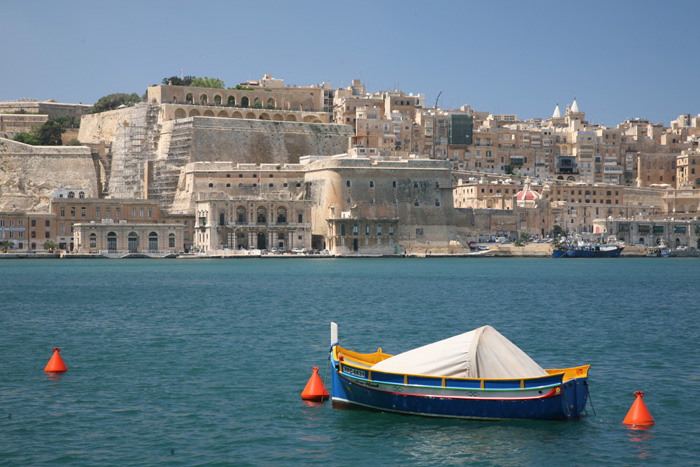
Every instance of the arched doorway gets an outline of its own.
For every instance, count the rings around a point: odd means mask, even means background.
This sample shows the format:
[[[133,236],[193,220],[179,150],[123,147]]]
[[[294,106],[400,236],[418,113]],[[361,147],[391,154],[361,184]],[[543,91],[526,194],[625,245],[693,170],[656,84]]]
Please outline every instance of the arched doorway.
[[[353,239],[353,251],[357,252],[358,250],[358,239]]]
[[[249,107],[249,98],[245,96],[241,99],[241,107],[245,108]]]
[[[257,248],[261,250],[266,249],[266,238],[264,233],[260,232],[257,237]]]
[[[158,235],[156,232],[152,232],[150,233],[149,234],[149,245],[148,249],[151,251],[157,251],[158,249]]]
[[[675,247],[676,249],[681,246],[681,242],[680,238],[676,238],[675,243]]]
[[[117,234],[114,232],[109,232],[107,236],[107,249],[112,252],[117,250]]]
[[[128,249],[129,253],[136,253],[138,250],[138,236],[135,232],[131,232],[128,236]]]

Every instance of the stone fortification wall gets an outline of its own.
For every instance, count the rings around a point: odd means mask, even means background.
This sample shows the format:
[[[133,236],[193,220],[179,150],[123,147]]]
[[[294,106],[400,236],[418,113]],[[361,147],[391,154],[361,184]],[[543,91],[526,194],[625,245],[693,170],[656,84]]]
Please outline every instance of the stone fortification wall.
[[[138,104],[132,107],[83,116],[78,140],[84,143],[95,144],[102,142],[112,149],[102,161],[105,177],[104,188],[106,196],[122,198],[144,198],[160,200],[165,210],[172,209],[178,190],[185,188],[183,169],[188,163],[197,162],[269,163],[274,164],[298,163],[301,156],[311,154],[329,155],[346,152],[352,131],[351,126],[206,117],[195,117],[166,121],[160,120],[163,114],[159,105]],[[192,206],[188,200],[184,205]]]
[[[90,149],[86,147],[32,146],[5,139],[0,139],[0,211],[48,211],[51,196],[54,190],[63,186],[74,187],[84,191],[87,197],[97,197],[98,190],[94,166]]]
[[[15,134],[23,132],[28,133],[32,131],[35,128],[41,127],[48,119],[48,115],[30,114],[0,114],[0,137],[11,139]]]
[[[52,118],[67,116],[78,117],[87,113],[91,106],[82,104],[61,103],[48,101],[38,102],[40,101],[9,101],[7,102],[0,102],[0,113],[7,113],[24,112],[32,114],[45,114]]]
[[[353,216],[369,219],[398,219],[399,225],[398,240],[410,251],[425,248],[434,252],[447,247],[450,241],[456,238],[449,162],[424,160],[392,161],[372,164],[368,159],[321,159],[309,164],[305,178],[308,192],[307,197],[312,200],[312,222],[315,235],[327,236],[327,218],[341,218],[342,212],[352,212]]]
[[[310,154],[329,155],[344,153],[348,148],[349,138],[352,134],[352,127],[344,125],[272,121],[199,117],[194,117],[192,121],[193,129],[192,161],[228,161],[258,163],[298,163],[301,156]]]
[[[298,163],[301,156],[311,154],[336,154],[346,151],[352,127],[344,125],[334,125],[201,117],[194,117],[164,123],[157,156],[152,168],[148,192],[148,197],[162,200],[165,209],[187,210],[193,206],[191,195],[182,196],[180,191],[188,189],[183,169],[189,162],[222,162],[281,165]]]

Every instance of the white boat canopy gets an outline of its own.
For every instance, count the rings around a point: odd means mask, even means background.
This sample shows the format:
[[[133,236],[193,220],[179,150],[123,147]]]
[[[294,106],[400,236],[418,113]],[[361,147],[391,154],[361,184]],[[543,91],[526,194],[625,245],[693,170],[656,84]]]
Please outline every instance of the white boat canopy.
[[[391,357],[372,366],[373,370],[398,373],[451,377],[509,379],[545,376],[547,372],[518,347],[492,327],[487,325],[468,332],[411,350]]]

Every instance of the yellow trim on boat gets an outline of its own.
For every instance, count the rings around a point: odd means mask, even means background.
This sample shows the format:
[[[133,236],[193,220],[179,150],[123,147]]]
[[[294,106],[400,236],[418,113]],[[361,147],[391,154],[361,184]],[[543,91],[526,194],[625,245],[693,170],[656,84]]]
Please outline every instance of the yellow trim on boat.
[[[337,344],[333,348],[333,356],[337,361],[342,354],[344,365],[353,366],[359,369],[369,369],[375,364],[394,356],[392,355],[383,353],[380,347],[377,352],[368,354],[351,351],[344,348]],[[591,365],[584,365],[575,367],[560,369],[545,369],[549,376],[563,373],[563,377],[562,382],[572,379],[586,377],[589,369]],[[419,377],[431,377],[438,378],[438,376],[425,375],[406,373],[396,373],[404,376],[404,384],[408,384],[408,377],[414,376]],[[482,390],[485,386],[484,379],[476,378],[450,377],[449,379],[480,381],[480,386]],[[531,378],[520,378],[521,388],[525,389],[525,381],[537,379],[542,377],[533,377]],[[507,378],[505,379],[488,379],[488,381],[495,381],[504,380],[512,381],[519,378]],[[372,379],[372,369],[368,373],[370,382]],[[442,386],[445,387],[445,376],[442,379]]]

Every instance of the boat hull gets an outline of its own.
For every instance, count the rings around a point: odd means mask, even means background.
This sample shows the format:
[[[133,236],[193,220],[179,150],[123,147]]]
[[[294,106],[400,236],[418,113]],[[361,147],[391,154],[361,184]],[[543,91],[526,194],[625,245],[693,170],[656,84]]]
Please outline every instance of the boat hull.
[[[543,385],[529,388],[521,389],[504,385],[502,389],[485,390],[481,389],[433,387],[376,381],[351,375],[336,366],[333,371],[332,390],[333,408],[358,408],[422,416],[488,420],[519,419],[542,420],[563,420],[577,418],[581,416],[585,408],[588,396],[587,377],[577,378],[561,382],[561,375],[552,377],[544,377]],[[351,373],[359,374],[351,368],[344,368]]]

